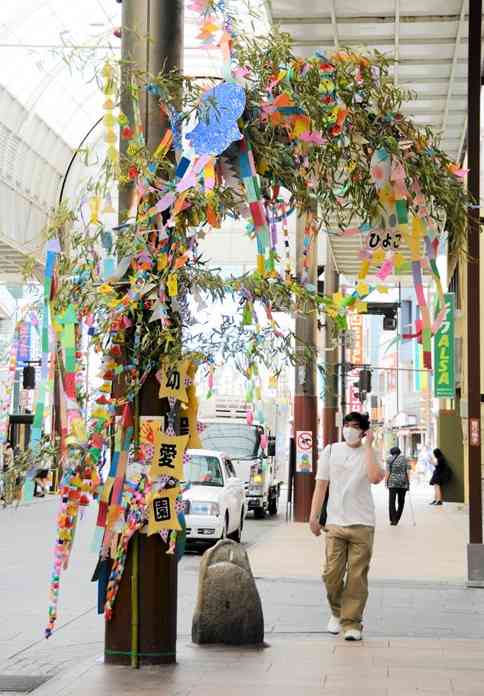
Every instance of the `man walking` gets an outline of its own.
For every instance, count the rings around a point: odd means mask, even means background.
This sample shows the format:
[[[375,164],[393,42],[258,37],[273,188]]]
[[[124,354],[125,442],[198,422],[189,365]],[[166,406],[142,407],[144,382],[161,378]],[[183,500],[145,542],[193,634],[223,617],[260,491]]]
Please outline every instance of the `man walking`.
[[[326,563],[323,577],[332,614],[328,626],[328,632],[337,635],[342,630],[346,641],[360,641],[362,636],[362,618],[368,595],[368,573],[373,547],[375,513],[371,485],[380,483],[385,477],[372,446],[373,440],[368,415],[352,411],[343,420],[343,433],[344,441],[326,446],[319,461],[309,523],[312,534],[321,535],[320,512],[329,485],[326,530]]]

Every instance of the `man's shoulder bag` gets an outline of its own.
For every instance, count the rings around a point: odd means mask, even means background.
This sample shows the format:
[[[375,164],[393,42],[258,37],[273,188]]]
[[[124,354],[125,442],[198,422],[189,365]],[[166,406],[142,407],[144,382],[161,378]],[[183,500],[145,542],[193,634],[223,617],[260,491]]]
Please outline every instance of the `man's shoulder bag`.
[[[320,514],[319,521],[320,526],[324,528],[327,522],[327,509],[329,497],[329,483],[328,485],[322,506]],[[329,456],[331,461],[332,446],[330,444],[330,449]]]

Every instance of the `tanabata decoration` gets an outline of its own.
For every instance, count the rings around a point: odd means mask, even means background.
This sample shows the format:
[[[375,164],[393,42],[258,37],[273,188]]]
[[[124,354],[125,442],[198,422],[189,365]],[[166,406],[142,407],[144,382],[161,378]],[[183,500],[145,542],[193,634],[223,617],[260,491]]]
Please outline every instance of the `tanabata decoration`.
[[[417,180],[413,181],[413,191],[409,192],[406,185],[404,166],[384,148],[379,148],[373,154],[370,165],[372,177],[381,205],[378,217],[371,226],[366,224],[355,232],[364,231],[367,235],[368,256],[364,256],[360,265],[359,282],[356,288],[361,298],[368,294],[368,287],[363,281],[368,274],[372,263],[381,265],[375,275],[382,282],[405,262],[400,250],[406,244],[410,254],[410,267],[421,318],[412,337],[417,337],[423,346],[423,366],[428,369],[432,368],[431,353],[432,326],[443,303],[443,293],[436,258],[439,243],[435,223],[430,217]],[[439,301],[436,306],[436,313],[432,321],[423,286],[423,269],[428,265],[431,269]],[[413,202],[413,212],[409,218],[408,202]],[[348,229],[342,233],[353,234],[354,229]],[[409,338],[409,334],[404,334],[403,338]]]
[[[148,500],[148,534],[150,535],[161,532],[161,530],[168,529],[180,530],[181,526],[178,520],[176,505],[176,500],[180,493],[180,488],[165,489],[158,493],[153,493]]]
[[[159,393],[159,398],[173,398],[186,403],[187,397],[186,383],[190,364],[190,360],[186,360],[173,364],[163,362],[156,376],[160,384]]]
[[[236,123],[245,109],[245,92],[242,87],[234,83],[225,82],[209,90],[203,95],[202,100],[206,107],[197,125],[187,136],[194,150],[197,155],[221,155],[233,142],[239,140],[243,137]]]
[[[150,477],[152,481],[163,476],[170,477],[179,480],[183,480],[183,459],[189,438],[189,436],[170,436],[159,431],[155,434],[154,445],[154,453],[151,462],[150,473]]]
[[[116,145],[117,140],[116,121],[113,111],[115,105],[113,99],[115,88],[114,75],[115,71],[113,67],[110,63],[106,63],[102,71],[102,76],[104,81],[103,88],[105,99],[103,106],[105,113],[103,120],[103,124],[105,128],[105,141],[107,145],[107,156],[113,165],[117,165],[119,157]],[[91,215],[90,224],[97,224],[100,222],[98,217],[100,205],[100,200],[97,195],[92,201],[94,201],[94,207],[91,206]]]
[[[51,308],[50,304],[53,287],[54,273],[60,250],[60,245],[57,239],[52,239],[47,243],[44,273],[44,284],[43,291],[44,293],[41,332],[41,376],[39,393],[34,414],[34,419],[31,431],[31,443],[34,448],[40,441],[42,433],[45,413],[45,404],[49,382],[49,367],[50,361],[55,362],[55,354],[51,352],[50,329],[50,316]]]
[[[113,115],[123,81],[114,62],[102,68],[107,155],[101,176],[88,187],[88,213],[58,209],[49,224],[42,332],[44,390],[49,383],[48,367],[55,355],[61,395],[60,459],[63,471],[47,636],[54,630],[61,570],[67,566],[80,511],[94,499],[99,503],[93,547],[99,554],[100,593],[107,621],[111,618],[133,534],[159,533],[169,554],[178,555],[183,543],[183,504],[179,486],[186,447],[199,447],[195,370],[208,372],[208,398],[213,394],[213,371],[229,361],[247,378],[247,422],[263,422],[260,370],[262,364],[275,374],[284,362],[297,363],[313,354],[275,321],[274,313],[327,315],[337,330],[346,330],[349,312],[366,312],[366,296],[376,288],[385,288],[394,273],[412,273],[422,319],[413,332],[422,343],[425,366],[430,365],[429,341],[442,319],[441,308],[432,316],[423,290],[422,273],[428,268],[442,294],[435,256],[446,224],[451,231],[450,248],[453,254],[464,248],[468,200],[462,184],[463,172],[442,151],[432,130],[419,128],[401,110],[406,95],[390,78],[391,61],[379,53],[365,54],[342,50],[303,58],[294,55],[289,36],[276,32],[251,40],[220,0],[194,0],[202,43],[220,52],[224,81],[190,78],[175,70],[146,77],[146,97],[170,122],[152,153],[144,141],[140,105],[141,76],[127,86],[132,102],[131,117]],[[309,252],[321,231],[363,238],[357,283],[349,294],[320,295],[308,281]],[[254,271],[228,278],[208,265],[198,242],[229,219],[244,220],[247,235],[255,240]],[[89,397],[88,428],[81,427],[83,370],[81,344],[85,336],[100,358],[99,387]],[[148,387],[158,393],[164,407],[159,420],[139,418],[140,394]],[[303,254],[293,264],[287,218],[294,211],[305,227]],[[128,186],[129,201],[115,228],[104,217],[113,213],[106,194]],[[229,297],[237,311],[204,325],[202,317],[209,301],[222,302]],[[40,403],[34,420],[34,444],[42,429],[45,405]],[[106,481],[99,481],[115,432]],[[120,154],[115,147],[117,126],[124,144]],[[49,330],[58,343],[49,344]]]

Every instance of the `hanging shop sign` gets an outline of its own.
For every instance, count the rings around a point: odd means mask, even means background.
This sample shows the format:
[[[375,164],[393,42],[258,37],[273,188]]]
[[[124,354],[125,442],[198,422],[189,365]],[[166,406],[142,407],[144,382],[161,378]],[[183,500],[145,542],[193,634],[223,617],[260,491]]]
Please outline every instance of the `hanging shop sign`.
[[[313,468],[313,435],[311,431],[297,431],[296,436],[296,473],[311,473]]]
[[[454,324],[455,318],[455,296],[452,292],[444,295],[445,306],[447,311],[444,321],[434,337],[434,396],[437,398],[455,398],[455,359],[454,342],[455,328]]]
[[[479,418],[469,418],[470,432],[470,442],[471,446],[479,447],[480,443],[480,422]]]
[[[367,238],[367,243],[368,249],[372,251],[381,248],[386,251],[395,250],[400,249],[402,236],[397,230],[386,229],[384,230],[375,230],[370,233]]]

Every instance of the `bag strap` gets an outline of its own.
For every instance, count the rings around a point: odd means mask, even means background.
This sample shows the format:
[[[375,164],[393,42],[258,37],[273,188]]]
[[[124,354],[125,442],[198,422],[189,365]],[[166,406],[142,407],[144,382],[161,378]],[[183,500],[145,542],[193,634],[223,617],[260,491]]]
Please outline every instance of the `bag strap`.
[[[330,443],[329,457],[328,466],[328,477],[330,474],[330,468],[332,452],[332,443]],[[329,496],[330,480],[328,480],[328,485],[326,491],[324,503],[325,502],[327,503]]]
[[[392,461],[390,462],[389,467],[389,475],[391,475],[392,471],[392,466],[399,457],[401,455],[396,455]]]

